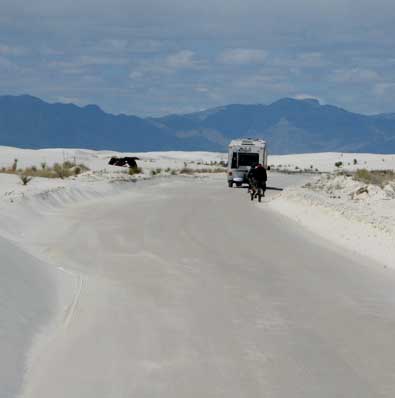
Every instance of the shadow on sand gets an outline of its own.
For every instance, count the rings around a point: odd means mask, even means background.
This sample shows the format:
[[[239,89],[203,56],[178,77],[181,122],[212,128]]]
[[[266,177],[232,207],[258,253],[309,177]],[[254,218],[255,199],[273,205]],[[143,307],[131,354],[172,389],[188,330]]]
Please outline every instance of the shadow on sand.
[[[278,187],[274,187],[268,186],[267,185],[266,190],[282,191],[285,189]],[[242,186],[236,186],[233,188],[242,189],[248,189],[248,186],[244,185]]]
[[[268,187],[266,189],[268,190],[281,191],[285,190],[283,188],[275,187],[266,186]]]

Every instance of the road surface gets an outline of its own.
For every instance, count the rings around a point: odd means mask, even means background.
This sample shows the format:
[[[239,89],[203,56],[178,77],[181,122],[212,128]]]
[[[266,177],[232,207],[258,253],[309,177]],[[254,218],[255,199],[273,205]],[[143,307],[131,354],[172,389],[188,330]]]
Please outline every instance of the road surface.
[[[54,279],[48,269],[39,261],[18,248],[7,240],[0,237],[0,374],[0,398],[12,398],[18,395],[23,380],[26,356],[34,336],[39,333],[42,325],[46,323],[53,314],[52,305],[55,297],[54,286]]]
[[[107,398],[142,397],[179,398],[191,397],[262,398],[370,398],[395,396],[395,273],[357,257],[311,235],[288,220],[265,209],[265,204],[251,203],[244,189],[228,189],[223,178],[207,179],[176,179],[138,185],[130,194],[71,207],[44,221],[29,238],[47,254],[53,263],[64,268],[74,278],[72,298],[65,305],[61,320],[45,348],[39,353],[26,379],[23,396],[29,398]],[[292,177],[273,176],[270,185],[281,187],[288,184]]]

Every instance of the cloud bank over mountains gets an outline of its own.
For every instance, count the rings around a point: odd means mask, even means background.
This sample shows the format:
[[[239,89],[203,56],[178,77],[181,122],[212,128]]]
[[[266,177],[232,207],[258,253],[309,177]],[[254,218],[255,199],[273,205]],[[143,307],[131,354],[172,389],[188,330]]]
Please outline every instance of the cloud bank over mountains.
[[[169,1],[82,0],[77,4],[64,0],[52,1],[2,0],[0,22],[0,94],[32,93],[50,101],[63,100],[81,104],[98,103],[108,112],[161,115],[174,112],[185,113],[229,103],[256,103],[269,102],[284,96],[297,98],[305,93],[329,103],[336,103],[354,111],[366,113],[391,112],[395,101],[395,62],[393,38],[395,34],[395,5],[393,1],[341,0],[326,1],[306,0],[253,0]]]

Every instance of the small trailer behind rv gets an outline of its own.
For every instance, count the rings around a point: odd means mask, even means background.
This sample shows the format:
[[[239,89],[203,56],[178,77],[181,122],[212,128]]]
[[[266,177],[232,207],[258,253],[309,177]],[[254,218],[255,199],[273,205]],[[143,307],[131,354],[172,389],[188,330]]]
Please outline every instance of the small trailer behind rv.
[[[240,186],[244,183],[248,183],[247,175],[252,165],[262,164],[267,170],[267,145],[265,141],[261,139],[251,139],[240,139],[232,140],[229,145],[228,160],[228,169],[227,178],[229,187],[233,187],[233,185]]]

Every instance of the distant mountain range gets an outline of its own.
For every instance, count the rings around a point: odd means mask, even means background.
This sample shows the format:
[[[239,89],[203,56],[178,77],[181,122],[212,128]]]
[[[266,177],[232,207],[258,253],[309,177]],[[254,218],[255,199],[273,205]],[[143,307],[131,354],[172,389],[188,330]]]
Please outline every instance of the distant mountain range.
[[[268,140],[271,153],[278,154],[333,151],[350,152],[395,153],[395,113],[369,116],[350,112],[332,105],[321,105],[318,101],[310,99],[300,100],[285,98],[268,105],[230,105],[184,115],[172,115],[156,118],[142,118],[134,116],[108,114],[95,105],[81,107],[71,104],[50,104],[31,96],[0,96],[0,145],[27,148],[46,148],[50,147],[100,149],[109,149],[121,151],[190,150],[224,151],[231,138],[244,137],[259,137]]]

